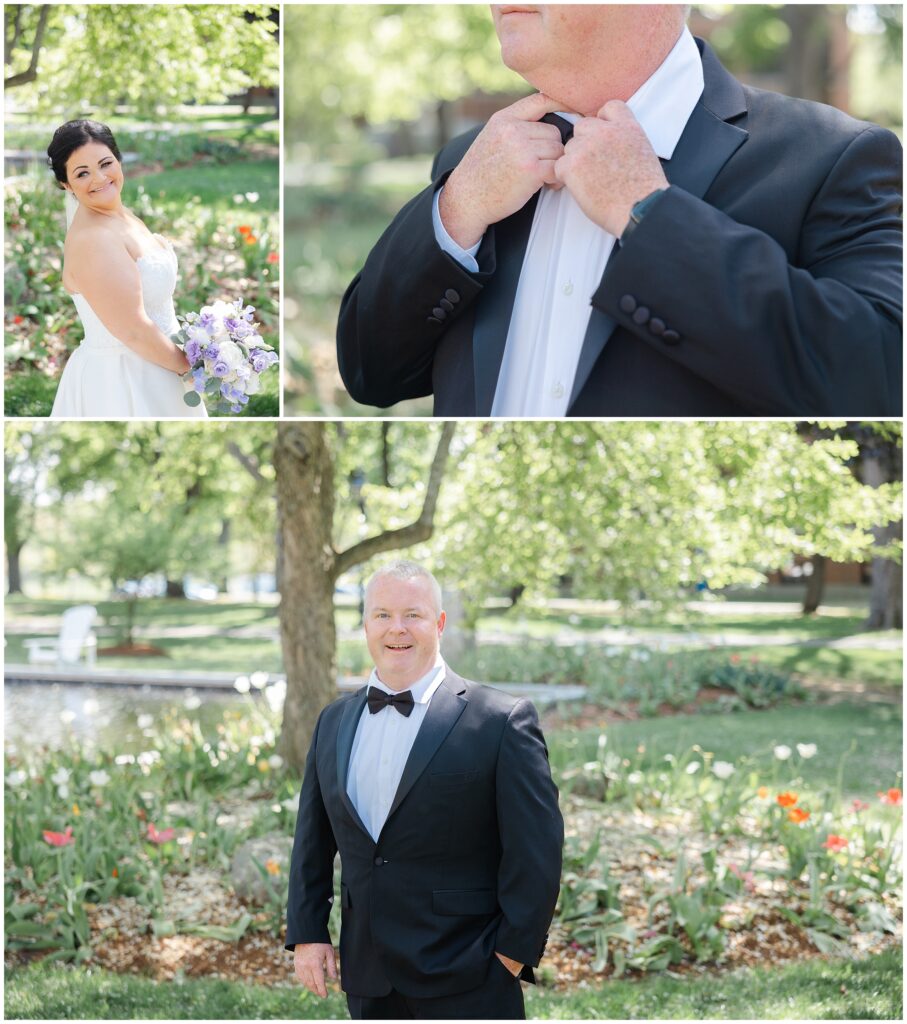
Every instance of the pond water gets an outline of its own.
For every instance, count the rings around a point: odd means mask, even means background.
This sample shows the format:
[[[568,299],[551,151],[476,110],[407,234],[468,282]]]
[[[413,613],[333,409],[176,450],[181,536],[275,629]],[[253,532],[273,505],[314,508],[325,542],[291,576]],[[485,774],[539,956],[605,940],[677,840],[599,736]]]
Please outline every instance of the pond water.
[[[93,685],[86,684],[7,682],[4,687],[4,737],[6,749],[11,752],[44,747],[63,748],[90,738],[102,749],[126,753],[134,753],[146,748],[148,740],[138,722],[138,715],[152,716],[152,730],[167,711],[177,711],[182,715],[198,722],[204,732],[212,731],[227,709],[249,709],[248,697],[234,691],[169,687]],[[255,701],[262,698],[253,690]]]

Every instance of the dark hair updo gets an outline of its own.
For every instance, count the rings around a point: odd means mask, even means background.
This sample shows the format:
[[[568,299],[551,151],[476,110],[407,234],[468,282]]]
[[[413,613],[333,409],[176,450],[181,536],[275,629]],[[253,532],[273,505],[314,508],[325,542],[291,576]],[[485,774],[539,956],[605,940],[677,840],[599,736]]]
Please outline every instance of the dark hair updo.
[[[48,164],[54,173],[60,189],[67,183],[66,162],[73,152],[91,142],[98,142],[108,147],[118,161],[122,162],[122,158],[111,129],[100,122],[84,119],[70,120],[57,128],[48,149]]]

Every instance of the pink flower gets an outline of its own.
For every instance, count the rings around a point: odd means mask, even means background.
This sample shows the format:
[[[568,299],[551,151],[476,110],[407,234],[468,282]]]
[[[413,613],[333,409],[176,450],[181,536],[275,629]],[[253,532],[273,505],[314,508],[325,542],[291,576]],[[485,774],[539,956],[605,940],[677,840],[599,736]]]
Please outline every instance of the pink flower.
[[[728,870],[739,879],[743,882],[746,890],[751,892],[755,890],[754,874],[751,871],[743,872],[734,864],[730,864]]]
[[[171,840],[175,836],[175,831],[172,827],[159,832],[153,823],[149,822],[148,827],[148,838],[153,842],[159,845]]]
[[[55,847],[62,847],[74,843],[75,839],[72,835],[72,826],[67,826],[64,834],[47,830],[43,831],[43,838],[49,844]]]
[[[852,802],[852,809],[856,814],[869,808],[869,804],[858,799],[854,799]]]

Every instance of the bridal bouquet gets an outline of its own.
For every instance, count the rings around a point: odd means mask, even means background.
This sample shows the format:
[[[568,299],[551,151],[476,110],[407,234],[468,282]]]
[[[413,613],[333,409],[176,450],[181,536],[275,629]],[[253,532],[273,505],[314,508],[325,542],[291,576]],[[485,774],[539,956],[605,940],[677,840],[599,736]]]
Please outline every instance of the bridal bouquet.
[[[242,298],[232,302],[219,301],[178,318],[181,328],[174,340],[182,346],[190,363],[190,370],[182,378],[192,387],[183,396],[188,406],[199,406],[203,395],[213,402],[213,411],[239,413],[248,402],[249,396],[260,391],[260,374],[278,362],[278,356],[257,332],[251,305],[244,306]]]

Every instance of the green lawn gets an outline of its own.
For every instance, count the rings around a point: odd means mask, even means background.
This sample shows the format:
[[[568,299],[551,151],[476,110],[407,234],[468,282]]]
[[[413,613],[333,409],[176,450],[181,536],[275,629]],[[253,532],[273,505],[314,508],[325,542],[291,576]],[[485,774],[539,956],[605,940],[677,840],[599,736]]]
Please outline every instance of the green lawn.
[[[129,188],[142,185],[160,207],[177,215],[193,197],[198,197],[205,208],[229,214],[232,219],[241,219],[242,210],[250,210],[255,213],[269,213],[278,209],[279,195],[279,173],[276,159],[262,160],[243,160],[221,164],[202,164],[168,169],[152,174],[128,177]],[[259,199],[253,204],[235,204],[234,195],[259,192]]]
[[[783,780],[793,772],[802,776],[807,785],[819,787],[835,783],[842,756],[854,742],[856,749],[845,759],[842,780],[845,799],[856,797],[873,802],[877,791],[901,785],[902,751],[902,711],[898,705],[873,705],[855,702],[832,705],[787,707],[718,715],[681,715],[616,723],[605,728],[609,747],[625,757],[634,757],[640,744],[646,746],[642,765],[652,767],[667,754],[679,755],[695,744],[715,754],[715,759],[733,762],[745,756],[751,759],[755,769],[768,785],[776,765]],[[552,766],[561,770],[595,759],[600,728],[549,732],[548,738]],[[797,743],[816,743],[819,752],[811,759],[799,761],[795,768],[776,762],[772,749],[779,744],[795,749]]]
[[[609,980],[597,987],[560,994],[525,985],[528,1018],[541,1019],[902,1019],[902,956],[898,949],[862,961],[822,960],[715,975],[674,978],[662,976],[633,980]],[[161,984],[145,978],[38,963],[26,968],[5,971],[5,1016],[10,1019],[346,1019],[345,997],[334,992],[322,1001],[296,986],[272,988],[208,979]]]

